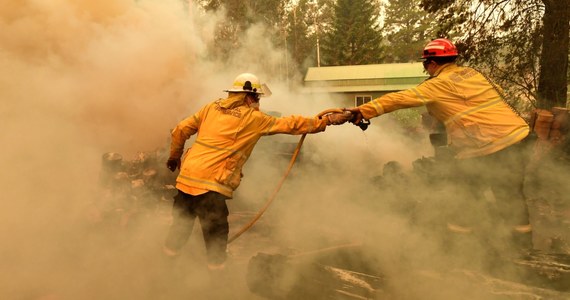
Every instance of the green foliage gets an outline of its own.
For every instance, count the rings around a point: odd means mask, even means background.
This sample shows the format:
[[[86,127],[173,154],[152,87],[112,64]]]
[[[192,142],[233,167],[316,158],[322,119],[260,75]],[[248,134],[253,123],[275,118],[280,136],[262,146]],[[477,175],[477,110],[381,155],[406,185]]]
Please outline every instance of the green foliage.
[[[261,23],[266,30],[268,37],[278,37],[272,41],[278,43],[279,32],[285,10],[284,9],[285,1],[279,0],[201,0],[196,3],[207,11],[218,11],[224,8],[225,14],[225,20],[219,23],[215,35],[214,44],[210,46],[210,55],[215,59],[223,61],[228,58],[228,55],[231,51],[242,47],[243,35],[252,25]]]
[[[422,7],[427,11],[434,14],[441,25],[435,37],[458,36],[455,40],[463,60],[483,71],[506,90],[507,94],[516,106],[536,106],[540,99],[549,98],[555,101],[559,98],[565,98],[567,80],[569,25],[570,19],[570,0],[463,0],[459,1],[441,0],[421,0]],[[557,103],[544,104],[540,107],[551,107]],[[554,24],[549,29],[545,29],[545,24]],[[551,10],[545,9],[552,6]]]
[[[405,128],[415,128],[421,126],[421,118],[422,120],[421,113],[417,110],[419,109],[412,108],[408,109],[402,109],[391,112],[390,115],[395,118],[398,123]]]
[[[317,65],[317,46],[320,42],[320,65],[347,65],[413,61],[427,41],[439,37],[448,37],[455,41],[462,55],[460,59],[485,73],[505,89],[509,98],[514,100],[516,106],[550,106],[554,103],[560,105],[560,98],[566,98],[568,78],[568,30],[570,14],[570,0],[390,0],[385,7],[386,15],[383,29],[379,28],[380,0],[198,0],[194,2],[207,11],[224,11],[225,18],[217,24],[214,41],[209,47],[208,55],[214,60],[227,61],[235,50],[243,48],[244,35],[253,25],[265,41],[267,37],[274,47],[286,53],[281,66],[275,66],[289,79],[304,73],[307,67]],[[553,99],[558,102],[540,104],[539,99]],[[418,3],[425,12],[418,11]],[[380,36],[383,30],[385,39]]]
[[[302,65],[307,57],[312,57],[314,60],[315,55],[312,53],[315,48],[313,37],[314,33],[309,32],[310,27],[315,25],[314,19],[317,17],[317,9],[306,0],[301,0],[297,5],[293,7],[287,17],[287,22],[288,28],[286,29],[287,35],[287,48],[290,53],[294,63],[298,66]]]
[[[332,15],[332,9],[334,0],[322,0],[318,1],[312,0],[300,0],[296,5],[292,6],[287,15],[287,20],[285,24],[287,39],[287,49],[291,56],[292,60],[292,67],[304,74],[307,68],[313,66],[317,66],[317,39],[321,39],[323,28],[327,28],[331,21]]]
[[[293,79],[302,80],[302,76],[308,67],[317,65],[317,38],[330,27],[333,13],[332,8],[335,0],[197,0],[196,4],[207,12],[224,12],[224,19],[218,22],[213,42],[209,46],[208,54],[210,58],[219,61],[228,61],[237,50],[253,45],[243,45],[245,33],[255,25],[258,32],[261,27],[264,42],[268,40],[275,49],[283,51],[283,58],[275,71],[288,80]]]
[[[382,38],[379,23],[379,4],[372,0],[337,0],[334,9],[334,15],[330,30],[325,35],[323,41],[323,63],[326,65],[354,65],[380,63],[382,54],[381,45]]]
[[[422,10],[420,6],[421,0],[391,0],[385,6],[385,17],[383,30],[386,37],[386,56],[384,62],[390,63],[393,62],[408,62],[417,61],[420,56],[422,47],[435,36],[435,30],[437,30],[437,24],[432,14]]]

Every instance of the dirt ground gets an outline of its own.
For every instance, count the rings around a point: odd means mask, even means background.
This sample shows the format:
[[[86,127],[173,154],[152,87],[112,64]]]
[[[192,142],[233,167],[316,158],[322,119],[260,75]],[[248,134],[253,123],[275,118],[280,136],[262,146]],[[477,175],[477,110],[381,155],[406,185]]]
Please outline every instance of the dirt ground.
[[[53,252],[29,259],[17,268],[8,268],[12,275],[3,285],[5,299],[201,299],[266,299],[250,289],[247,281],[250,259],[260,253],[289,256],[312,252],[334,254],[338,246],[359,244],[370,251],[362,261],[387,280],[374,293],[372,299],[455,299],[460,296],[464,299],[570,299],[569,292],[489,274],[468,265],[453,266],[453,259],[433,245],[431,233],[418,225],[410,225],[412,219],[423,213],[417,197],[398,197],[407,194],[401,185],[392,182],[389,189],[383,186],[373,193],[354,198],[348,197],[371,182],[361,183],[351,190],[315,196],[312,192],[303,192],[306,184],[307,191],[329,184],[328,177],[308,182],[302,172],[316,173],[312,166],[298,166],[298,171],[289,180],[290,186],[282,190],[279,199],[256,225],[229,245],[227,267],[222,271],[209,271],[205,263],[205,250],[199,224],[195,225],[193,234],[178,258],[169,260],[163,256],[161,247],[171,219],[172,189],[159,195],[144,195],[159,204],[148,211],[140,210],[126,218],[124,209],[117,207],[95,221],[86,217],[77,221],[74,227],[58,235],[65,235],[64,243],[51,247]],[[528,185],[529,204],[534,231],[535,249],[569,256],[570,227],[565,190],[553,187],[564,187],[564,177],[549,177],[549,173],[538,175],[549,184]],[[229,201],[230,215],[230,236],[249,222],[266,198],[266,194],[261,191],[260,202],[244,205],[243,199]],[[559,266],[568,277],[570,260]],[[328,203],[326,207],[307,207],[311,202]],[[332,299],[355,299],[344,295]],[[344,265],[347,271],[355,266]]]

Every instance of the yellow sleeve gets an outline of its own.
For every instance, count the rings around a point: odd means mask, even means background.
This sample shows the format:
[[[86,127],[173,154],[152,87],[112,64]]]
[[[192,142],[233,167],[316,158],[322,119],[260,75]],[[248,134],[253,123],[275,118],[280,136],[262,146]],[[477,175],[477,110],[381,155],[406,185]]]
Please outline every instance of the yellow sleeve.
[[[368,119],[400,109],[423,106],[433,101],[438,90],[446,89],[446,83],[436,79],[432,79],[421,84],[413,88],[397,92],[389,93],[364,104],[359,106],[359,108],[364,118]]]
[[[310,133],[314,133],[321,132],[325,130],[327,125],[325,119],[313,118],[309,118],[301,116],[292,116],[277,118],[268,116],[268,119],[264,120],[262,127],[262,131],[264,135],[283,134],[290,134],[294,135]]]
[[[202,119],[201,117],[205,109],[204,108],[192,116],[190,116],[183,120],[172,130],[171,137],[170,158],[180,158],[183,152],[185,143],[188,139],[198,131]]]

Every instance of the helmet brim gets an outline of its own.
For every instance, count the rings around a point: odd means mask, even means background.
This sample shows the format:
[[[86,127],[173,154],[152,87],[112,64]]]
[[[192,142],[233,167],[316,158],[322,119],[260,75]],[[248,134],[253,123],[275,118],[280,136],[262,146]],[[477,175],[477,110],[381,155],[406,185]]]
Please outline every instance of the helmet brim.
[[[460,55],[456,54],[449,54],[451,55],[447,55],[427,56],[423,57],[422,55],[421,59],[420,57],[418,61],[425,61],[427,59],[439,58],[448,57],[457,57]]]
[[[262,97],[268,97],[272,95],[272,93],[268,86],[264,83],[265,84],[262,84],[260,89],[255,91],[252,91],[240,89],[231,89],[223,90],[224,92],[241,93],[253,93],[261,96]]]
[[[229,89],[227,90],[223,90],[224,92],[241,93],[252,93],[261,95],[265,94],[263,92],[255,91],[251,91],[240,89]]]

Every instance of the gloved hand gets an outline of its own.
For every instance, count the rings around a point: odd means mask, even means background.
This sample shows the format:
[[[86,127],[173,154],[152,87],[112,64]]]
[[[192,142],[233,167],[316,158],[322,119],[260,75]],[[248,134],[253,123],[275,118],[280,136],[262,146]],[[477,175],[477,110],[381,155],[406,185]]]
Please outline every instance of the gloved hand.
[[[357,107],[353,107],[351,108],[344,108],[344,110],[351,112],[352,116],[353,116],[350,120],[351,123],[358,126],[361,121],[363,118],[362,113],[361,113],[359,108]]]
[[[328,125],[332,124],[333,125],[340,125],[352,119],[353,117],[352,113],[350,111],[346,110],[341,113],[334,113],[324,116],[328,119],[327,124]]]
[[[167,168],[174,172],[177,168],[180,169],[180,166],[181,162],[179,158],[178,159],[174,158],[169,158],[167,162],[166,163]]]

